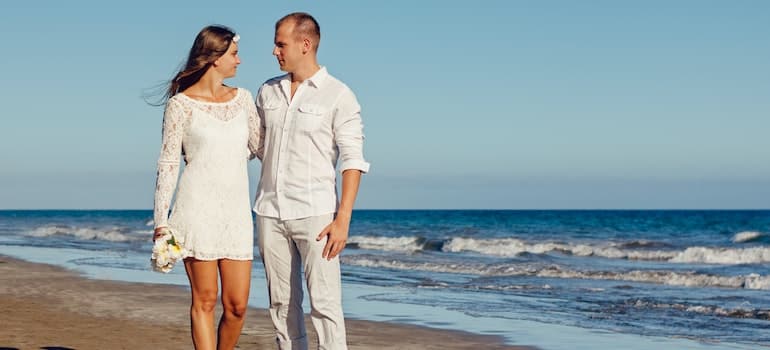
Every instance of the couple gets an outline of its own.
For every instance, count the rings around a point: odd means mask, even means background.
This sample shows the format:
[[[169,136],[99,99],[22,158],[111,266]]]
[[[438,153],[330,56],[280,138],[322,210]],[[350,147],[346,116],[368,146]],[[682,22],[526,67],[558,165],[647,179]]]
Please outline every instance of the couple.
[[[273,54],[286,75],[270,79],[262,85],[255,101],[247,90],[225,86],[223,80],[234,76],[240,61],[238,54],[239,36],[224,26],[205,27],[195,39],[185,67],[173,78],[165,97],[166,104],[154,207],[155,239],[171,228],[188,254],[183,263],[192,289],[191,322],[192,339],[196,349],[233,349],[237,344],[245,318],[250,285],[253,250],[253,228],[248,189],[247,161],[255,157],[262,161],[262,171],[254,210],[257,218],[258,244],[266,273],[271,316],[279,349],[308,349],[302,306],[302,270],[310,296],[312,322],[317,332],[319,349],[347,349],[345,327],[341,305],[341,288],[339,254],[345,247],[352,211],[361,176],[369,167],[362,154],[363,138],[359,104],[351,90],[318,65],[316,57],[320,36],[318,22],[307,13],[292,13],[276,22]],[[218,294],[218,279],[221,279],[223,314],[216,332],[214,328],[214,311]],[[336,189],[336,166],[339,158],[343,192],[338,201]],[[181,154],[187,166],[177,184]],[[170,217],[171,199],[176,190],[176,197]]]

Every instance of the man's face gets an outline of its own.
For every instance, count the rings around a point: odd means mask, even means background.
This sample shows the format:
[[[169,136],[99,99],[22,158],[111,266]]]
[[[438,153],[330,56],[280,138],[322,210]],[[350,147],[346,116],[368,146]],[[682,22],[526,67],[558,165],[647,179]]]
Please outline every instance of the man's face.
[[[301,61],[303,53],[303,42],[293,35],[293,30],[296,25],[289,20],[278,27],[275,34],[273,55],[277,58],[281,70],[287,72],[294,72]]]

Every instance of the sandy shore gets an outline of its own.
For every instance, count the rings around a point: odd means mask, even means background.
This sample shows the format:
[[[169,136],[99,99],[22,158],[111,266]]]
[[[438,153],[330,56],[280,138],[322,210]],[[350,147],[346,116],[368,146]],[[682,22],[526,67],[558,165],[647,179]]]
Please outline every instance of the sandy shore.
[[[73,272],[54,266],[26,262],[0,255],[0,346],[0,350],[51,349],[67,350],[112,349],[192,349],[189,333],[188,309],[189,305],[188,291],[178,286],[120,282],[86,279]],[[532,349],[502,345],[502,338],[381,322],[347,320],[349,349]],[[273,331],[265,310],[251,309],[237,349],[275,349]],[[309,338],[314,341],[315,335],[308,321]]]

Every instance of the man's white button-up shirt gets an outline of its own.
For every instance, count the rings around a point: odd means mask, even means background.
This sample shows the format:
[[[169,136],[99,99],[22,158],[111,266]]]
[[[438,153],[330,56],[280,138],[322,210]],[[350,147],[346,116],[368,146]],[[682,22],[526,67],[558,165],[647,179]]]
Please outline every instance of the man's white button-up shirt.
[[[336,168],[339,159],[341,172],[350,169],[357,169],[365,173],[369,171],[369,164],[363,159],[363,127],[360,115],[360,107],[353,92],[344,84],[332,76],[323,68],[301,83],[292,99],[290,75],[285,75],[269,80],[261,86],[255,103],[261,120],[263,143],[258,155],[262,162],[262,171],[254,210],[258,215],[288,220],[321,215],[336,212],[339,203],[336,188]]]

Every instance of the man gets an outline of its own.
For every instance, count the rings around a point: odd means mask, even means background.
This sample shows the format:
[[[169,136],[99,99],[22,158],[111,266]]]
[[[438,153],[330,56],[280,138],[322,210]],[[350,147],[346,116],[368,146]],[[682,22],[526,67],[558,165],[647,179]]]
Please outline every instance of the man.
[[[266,272],[270,304],[270,314],[277,333],[279,349],[307,349],[308,345],[303,319],[301,270],[303,270],[310,298],[312,323],[318,334],[319,348],[327,350],[347,349],[345,327],[341,304],[341,287],[339,253],[345,248],[353,206],[358,190],[361,174],[368,171],[370,165],[363,159],[363,139],[360,107],[352,91],[316,62],[320,35],[319,24],[307,13],[292,13],[276,22],[273,54],[277,59],[281,70],[289,73],[272,79],[263,84],[256,99],[257,110],[262,120],[262,145],[259,156],[262,161],[262,171],[255,207],[259,232],[258,245]],[[336,169],[338,158],[342,175],[341,196],[338,202],[336,187]]]

